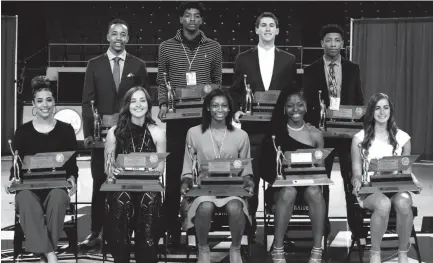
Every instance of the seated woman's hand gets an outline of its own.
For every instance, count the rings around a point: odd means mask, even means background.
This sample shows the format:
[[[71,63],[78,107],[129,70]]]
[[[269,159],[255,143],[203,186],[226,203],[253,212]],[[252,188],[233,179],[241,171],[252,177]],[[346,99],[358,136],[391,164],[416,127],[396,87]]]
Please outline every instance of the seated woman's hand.
[[[249,193],[252,194],[254,194],[254,183],[251,177],[249,176],[244,176],[244,182],[243,180],[245,190]]]
[[[76,180],[74,176],[70,176],[67,180],[67,181],[72,184],[70,185],[72,186],[71,189],[70,189],[68,194],[70,197],[74,195],[77,191],[77,187]]]
[[[360,178],[356,177],[352,179],[352,183],[353,189],[352,193],[356,196],[357,196],[360,189],[362,185],[361,180]]]
[[[192,179],[188,177],[184,177],[182,180],[181,189],[180,188],[181,194],[181,195],[185,195],[190,189],[192,186]]]
[[[15,192],[16,191],[11,191],[10,187],[13,186],[11,185],[17,181],[14,176],[6,185],[5,183],[5,191],[7,194],[11,194]]]

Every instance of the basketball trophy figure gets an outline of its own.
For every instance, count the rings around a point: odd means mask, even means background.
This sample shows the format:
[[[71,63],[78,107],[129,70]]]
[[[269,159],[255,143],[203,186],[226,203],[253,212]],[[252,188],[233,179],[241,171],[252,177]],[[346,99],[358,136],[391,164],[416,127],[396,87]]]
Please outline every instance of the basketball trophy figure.
[[[113,174],[114,162],[113,155],[113,151],[111,151],[107,153],[107,159],[105,165],[105,172],[107,175],[107,182],[110,183],[114,183],[115,179],[114,175]]]
[[[165,85],[166,85],[168,94],[167,93],[168,99],[167,106],[168,108],[168,112],[174,112],[175,110],[174,104],[174,100],[175,92],[172,87],[170,81],[167,81],[167,74],[165,71],[163,74]]]
[[[282,179],[284,176],[284,179],[286,179],[284,175],[283,177],[282,170],[282,157],[285,161],[286,159],[284,155],[282,149],[281,151],[281,146],[278,146],[277,148],[275,141],[275,135],[272,135],[273,144],[276,151],[276,169],[277,179]]]
[[[324,129],[325,128],[326,114],[326,103],[325,105],[324,101],[321,96],[322,91],[320,89],[319,91],[319,95],[320,109],[321,107],[320,114],[320,118],[319,127],[320,129]]]
[[[94,121],[93,125],[94,131],[94,139],[96,140],[100,140],[101,138],[101,117],[99,114],[97,109],[94,105],[94,100],[91,100],[91,104],[93,115]]]
[[[252,110],[252,105],[254,98],[254,97],[251,87],[250,89],[250,84],[247,84],[246,78],[247,80],[247,76],[248,75],[244,74],[244,83],[246,92],[245,99],[245,113],[247,114],[251,114]]]
[[[19,177],[20,169],[19,161],[22,165],[22,161],[19,155],[17,150],[14,151],[12,147],[12,141],[10,140],[8,140],[9,145],[11,153],[13,157],[13,177],[10,185],[5,186],[7,194],[8,193],[10,193],[15,192],[11,190],[10,187],[13,183],[21,181],[20,180],[20,175]]]
[[[361,179],[362,185],[363,186],[370,186],[370,180],[368,172],[369,168],[368,151],[361,146],[361,144],[359,144],[360,153],[362,160],[362,164],[363,170]]]
[[[191,145],[188,144],[187,146],[189,155],[191,160],[192,160],[192,169],[193,183],[193,187],[197,187],[198,185],[198,175],[199,177],[198,168],[198,163],[197,156],[195,152],[192,152],[192,148]]]

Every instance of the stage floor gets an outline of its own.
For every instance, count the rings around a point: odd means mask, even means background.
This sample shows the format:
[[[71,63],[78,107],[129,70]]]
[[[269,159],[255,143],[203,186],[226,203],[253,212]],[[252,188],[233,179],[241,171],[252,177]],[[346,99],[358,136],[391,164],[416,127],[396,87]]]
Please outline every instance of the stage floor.
[[[417,164],[412,168],[423,188],[421,195],[413,195],[414,204],[418,207],[418,215],[415,219],[415,228],[417,232],[423,262],[433,262],[433,209],[431,203],[433,196],[433,166]],[[346,255],[351,242],[351,234],[348,230],[346,219],[346,207],[342,181],[340,174],[339,165],[334,163],[331,179],[336,183],[330,189],[330,204],[329,215],[331,222],[331,231],[329,239],[330,249],[329,254],[331,262],[346,262]],[[3,185],[7,182],[9,175],[10,161],[3,160],[1,164],[2,171],[1,176],[2,191],[1,196],[1,240],[2,262],[12,261],[12,250],[14,214],[14,195],[6,195]],[[79,160],[78,202],[85,203],[78,206],[78,241],[82,240],[88,235],[90,226],[90,203],[91,198],[92,186],[92,180],[90,172],[90,160]],[[263,243],[263,220],[258,221],[257,243],[251,246],[252,254],[248,262],[255,263],[272,262],[269,254],[265,250]],[[230,242],[211,242],[212,262],[229,262],[228,253]],[[102,260],[101,254],[97,251],[91,252],[81,252],[78,262],[93,262]],[[308,262],[309,252],[288,253],[287,262]],[[174,253],[169,253],[167,262],[186,262],[185,250]],[[382,258],[391,257],[386,262],[397,262],[397,258],[393,255],[397,250],[382,252]],[[70,258],[61,262],[76,262],[71,259],[72,254],[65,252],[60,252],[59,258]],[[262,189],[260,187],[260,203],[257,216],[263,216]],[[311,248],[312,242],[295,242],[298,247]],[[419,262],[413,248],[408,252],[412,262]],[[294,233],[293,237],[311,236],[311,232]],[[351,257],[351,262],[358,262],[358,255],[356,249]],[[384,241],[383,246],[396,246],[396,241]],[[26,259],[20,262],[28,262],[37,260],[31,255],[26,255]],[[63,251],[67,243],[61,242],[59,251]],[[216,233],[220,236],[230,237],[230,232],[225,233]],[[195,255],[193,255],[189,262],[196,262]],[[367,252],[364,257],[364,262],[368,262]],[[113,261],[109,256],[108,261]]]

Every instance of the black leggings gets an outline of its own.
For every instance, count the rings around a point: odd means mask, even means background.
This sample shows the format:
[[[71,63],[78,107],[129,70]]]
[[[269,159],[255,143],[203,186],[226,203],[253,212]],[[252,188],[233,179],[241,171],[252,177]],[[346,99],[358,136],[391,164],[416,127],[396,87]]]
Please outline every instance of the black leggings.
[[[159,212],[161,205],[161,194],[154,192],[137,193],[125,192],[114,192],[107,195],[105,224],[104,231],[109,249],[116,263],[126,263],[130,261],[131,239],[132,232],[134,231],[135,243],[135,258],[136,262],[153,263],[157,263],[157,245],[160,237],[159,228]]]

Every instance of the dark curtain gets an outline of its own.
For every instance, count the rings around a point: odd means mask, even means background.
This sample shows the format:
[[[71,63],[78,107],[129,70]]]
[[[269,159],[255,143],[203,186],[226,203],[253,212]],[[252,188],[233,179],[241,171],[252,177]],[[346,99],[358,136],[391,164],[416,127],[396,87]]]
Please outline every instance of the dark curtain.
[[[396,109],[395,114],[397,125],[411,136],[412,154],[420,154],[422,159],[433,160],[433,24],[433,17],[427,18],[366,19],[354,20],[353,27],[353,61],[360,65],[364,94],[366,102],[374,94],[380,92],[387,94],[394,103]]]
[[[17,16],[2,16],[1,19],[1,48],[1,69],[2,73],[1,84],[1,147],[2,155],[10,154],[8,142],[8,139],[12,139],[14,134],[15,115],[14,110],[14,106],[16,101],[15,84],[16,50]]]

